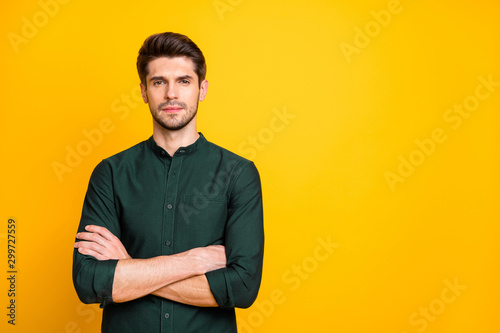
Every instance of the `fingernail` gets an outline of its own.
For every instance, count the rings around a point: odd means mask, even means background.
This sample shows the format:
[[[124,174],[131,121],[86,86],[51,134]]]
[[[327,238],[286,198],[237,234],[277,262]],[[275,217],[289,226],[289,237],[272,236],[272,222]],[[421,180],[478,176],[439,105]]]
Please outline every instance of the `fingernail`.
[[[90,226],[88,224],[86,227],[85,225],[85,230],[88,230]]]

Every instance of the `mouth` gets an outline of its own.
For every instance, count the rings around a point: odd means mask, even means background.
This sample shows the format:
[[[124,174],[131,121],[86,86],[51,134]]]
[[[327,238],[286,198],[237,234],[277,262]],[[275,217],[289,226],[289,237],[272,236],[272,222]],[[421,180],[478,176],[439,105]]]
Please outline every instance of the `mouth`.
[[[168,106],[166,107],[161,109],[161,111],[169,113],[175,113],[180,111],[184,108],[177,106]]]

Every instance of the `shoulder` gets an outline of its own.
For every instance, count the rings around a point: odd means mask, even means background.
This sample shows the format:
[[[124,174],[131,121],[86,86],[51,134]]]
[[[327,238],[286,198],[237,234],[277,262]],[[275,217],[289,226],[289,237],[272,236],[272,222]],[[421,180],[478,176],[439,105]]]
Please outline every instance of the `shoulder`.
[[[235,175],[239,174],[243,169],[256,169],[253,162],[231,151],[209,141],[206,141],[206,146],[210,157],[214,159],[218,160],[226,165],[226,170]]]
[[[112,171],[131,162],[141,158],[141,154],[143,156],[145,151],[148,149],[149,140],[145,140],[133,146],[115,154],[104,159],[95,167],[94,172],[100,174],[105,173],[109,174],[114,172]]]
[[[239,164],[249,164],[253,162],[239,155],[208,140],[204,137],[203,136],[203,140],[205,141],[205,148],[210,156],[221,158],[225,160],[231,161],[235,162]]]
[[[149,140],[145,140],[133,146],[115,154],[103,160],[113,164],[114,163],[119,163],[125,160],[129,159],[133,159],[140,156],[148,147],[147,146],[149,142]]]
[[[260,176],[254,162],[245,158],[207,140],[207,148],[209,159],[214,163],[219,164],[219,171],[220,171],[228,175],[231,180],[230,190],[236,187],[245,187],[251,184],[257,185],[260,188]]]
[[[115,154],[106,158],[102,160],[100,164],[107,165],[114,168],[119,166],[141,158],[144,154],[149,148],[148,146],[150,140],[145,140],[133,146]]]

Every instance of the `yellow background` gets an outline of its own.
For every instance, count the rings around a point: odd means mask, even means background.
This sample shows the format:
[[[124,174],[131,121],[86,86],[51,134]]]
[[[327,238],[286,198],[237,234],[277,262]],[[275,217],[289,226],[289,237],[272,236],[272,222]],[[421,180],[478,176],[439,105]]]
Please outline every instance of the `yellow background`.
[[[137,51],[145,38],[154,32],[175,31],[189,35],[199,46],[207,57],[209,88],[207,99],[200,104],[198,127],[209,140],[255,161],[264,185],[266,248],[263,281],[258,300],[251,308],[237,311],[241,332],[382,332],[386,333],[443,332],[500,332],[499,208],[500,186],[499,130],[500,120],[500,4],[492,0],[441,1],[407,0],[325,1],[317,0],[123,1],[27,0],[3,5],[0,23],[1,164],[0,239],[1,255],[0,310],[1,332],[99,332],[100,308],[80,304],[72,286],[71,273],[73,242],[90,173],[99,161],[151,136],[151,122],[148,107],[138,100],[138,78],[135,67]],[[17,220],[17,315],[15,327],[7,324],[7,218]],[[466,103],[475,110],[450,122],[448,109]],[[79,149],[86,154],[70,168],[66,161],[68,149]],[[107,132],[91,146],[84,133],[102,131],[102,125]],[[417,165],[412,172],[399,165],[411,158]],[[331,253],[319,246],[323,241],[337,244]],[[441,142],[429,143],[436,128],[441,134]],[[482,86],[480,79],[495,81],[497,86]],[[58,177],[53,165],[67,165]],[[398,176],[400,181],[390,184],[386,175]],[[427,142],[427,154],[415,142]],[[451,290],[448,285],[456,283],[461,289]]]

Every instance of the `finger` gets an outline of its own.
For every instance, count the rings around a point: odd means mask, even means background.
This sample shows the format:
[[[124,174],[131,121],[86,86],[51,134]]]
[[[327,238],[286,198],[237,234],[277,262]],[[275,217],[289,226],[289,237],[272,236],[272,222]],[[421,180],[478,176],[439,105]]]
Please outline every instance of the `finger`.
[[[76,242],[74,246],[75,248],[79,248],[91,250],[98,253],[102,255],[104,255],[104,252],[105,248],[94,242],[82,241],[78,241],[80,242]]]
[[[120,240],[115,236],[109,232],[104,228],[108,234],[111,239],[107,239],[100,234],[94,233],[88,233],[91,235],[85,235],[87,240],[94,241],[99,244],[106,249],[106,252],[110,258],[130,258],[125,248]]]
[[[102,236],[104,239],[109,240],[115,240],[113,239],[117,237],[111,233],[107,228],[95,225],[87,225],[85,228],[85,230],[91,232],[96,233]]]
[[[93,240],[91,239],[95,236],[92,235],[98,235],[96,236],[100,237],[100,235],[89,232],[79,232],[81,233],[77,233],[76,236],[77,239],[88,240]]]
[[[130,259],[130,256],[124,248],[118,248],[112,244],[106,244],[103,246],[95,242],[91,241],[79,241],[74,244],[74,248],[82,249],[86,252],[91,251],[93,256],[100,260],[117,259]]]
[[[76,235],[76,238],[82,240],[91,241],[89,242],[94,242],[104,247],[106,247],[108,241],[100,235],[96,233],[88,232],[81,232]]]
[[[82,246],[83,245],[78,243],[86,243],[84,242],[79,242],[75,244],[75,248],[77,248],[79,253],[86,255],[89,255],[97,259],[98,260],[105,260],[108,258],[107,257],[98,252],[91,248],[90,247]],[[76,246],[79,245],[81,246]]]
[[[112,259],[112,256],[108,248],[99,244],[95,242],[89,241],[91,242],[84,241],[80,241],[75,244],[75,247],[80,248],[81,248],[92,251],[96,253],[101,257],[107,259]]]

